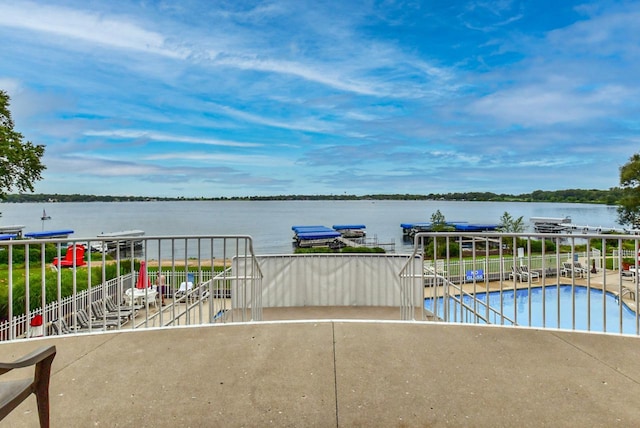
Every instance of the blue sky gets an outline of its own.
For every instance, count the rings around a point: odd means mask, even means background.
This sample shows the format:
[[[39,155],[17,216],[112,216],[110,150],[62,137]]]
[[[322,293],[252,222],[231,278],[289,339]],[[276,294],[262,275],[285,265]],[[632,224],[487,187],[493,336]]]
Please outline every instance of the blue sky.
[[[0,2],[0,87],[9,93],[16,129],[32,142],[46,145],[44,179],[35,185],[38,193],[207,197],[296,194],[444,193],[474,191],[513,193],[574,188],[606,189],[619,184],[619,169],[640,147],[640,30],[640,2],[612,1],[485,0],[481,1],[234,1],[100,1],[80,1]]]

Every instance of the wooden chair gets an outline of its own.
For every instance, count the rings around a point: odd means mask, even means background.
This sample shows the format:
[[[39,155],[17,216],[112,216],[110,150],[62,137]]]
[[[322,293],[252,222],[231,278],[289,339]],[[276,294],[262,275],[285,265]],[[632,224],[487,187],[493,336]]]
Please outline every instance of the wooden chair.
[[[8,372],[14,369],[35,365],[35,369],[34,378],[12,381],[0,382],[0,421],[4,418],[32,393],[36,395],[40,426],[49,428],[49,386],[51,366],[56,353],[55,346],[41,347],[11,363],[4,363],[0,362],[0,375]]]

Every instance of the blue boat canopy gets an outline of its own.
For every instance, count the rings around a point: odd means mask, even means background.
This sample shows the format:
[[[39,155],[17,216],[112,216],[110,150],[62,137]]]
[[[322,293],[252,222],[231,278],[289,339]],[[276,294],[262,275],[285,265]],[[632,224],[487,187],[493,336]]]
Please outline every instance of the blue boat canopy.
[[[17,236],[17,234],[0,234],[0,240],[11,240],[16,238]]]
[[[325,226],[294,226],[292,228],[296,234],[304,233],[325,232],[334,232],[334,230],[329,228]]]
[[[65,237],[75,232],[69,229],[63,229],[61,230],[56,230],[36,232],[29,232],[24,234],[25,237],[34,239],[41,238],[46,238]]]
[[[363,224],[343,224],[341,225],[334,225],[331,227],[335,230],[349,230],[360,229],[364,229],[367,227]]]
[[[336,238],[342,235],[338,232],[329,230],[329,231],[304,232],[297,233],[297,238],[301,240],[306,240],[325,239]]]
[[[295,225],[290,228],[294,231],[298,231],[300,229],[316,228],[320,228],[329,229],[324,226],[320,225],[309,225],[311,226],[303,225]]]

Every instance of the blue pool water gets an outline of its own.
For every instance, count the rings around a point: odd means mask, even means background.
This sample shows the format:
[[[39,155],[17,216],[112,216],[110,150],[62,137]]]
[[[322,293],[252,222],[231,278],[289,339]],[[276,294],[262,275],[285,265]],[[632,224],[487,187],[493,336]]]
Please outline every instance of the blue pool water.
[[[573,330],[637,334],[635,313],[625,305],[620,306],[612,293],[580,286],[561,285],[558,293],[558,286],[537,287],[530,289],[520,289],[515,292],[511,290],[488,292],[489,306],[499,312],[502,304],[502,313],[511,320],[501,320],[497,314],[489,313],[489,323],[496,324],[513,325],[512,321],[521,326],[556,328]],[[485,323],[474,318],[471,311],[462,306],[452,298],[449,298],[449,321],[476,323]],[[486,317],[485,305],[487,300],[487,292],[475,294],[480,304],[476,303],[479,312]],[[436,307],[438,316],[444,318],[443,298],[437,298]],[[425,301],[425,308],[433,312],[434,300],[428,297]],[[471,297],[465,295],[464,304],[473,307],[475,303]],[[573,310],[575,300],[575,317]]]

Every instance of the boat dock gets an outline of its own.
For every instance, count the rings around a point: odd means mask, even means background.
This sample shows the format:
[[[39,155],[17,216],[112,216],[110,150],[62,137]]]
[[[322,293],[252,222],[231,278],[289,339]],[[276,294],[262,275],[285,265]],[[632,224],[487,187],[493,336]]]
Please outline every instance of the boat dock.
[[[366,226],[363,224],[336,224],[331,228],[321,225],[300,226],[302,225],[291,226],[294,232],[293,243],[297,248],[326,247],[337,249],[345,247],[367,247],[371,248],[376,247],[384,248],[390,252],[395,252],[395,243],[379,243],[377,237],[369,240],[366,236]]]
[[[451,231],[470,232],[484,232],[497,230],[499,226],[498,224],[488,224],[470,223],[462,221],[457,221],[455,222],[445,222],[445,226],[451,229]],[[403,230],[403,237],[413,238],[416,233],[433,231],[433,224],[430,222],[420,222],[416,223],[400,223]]]

